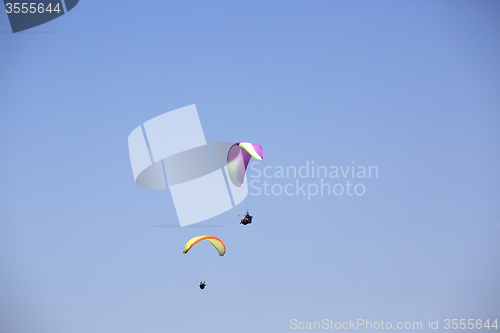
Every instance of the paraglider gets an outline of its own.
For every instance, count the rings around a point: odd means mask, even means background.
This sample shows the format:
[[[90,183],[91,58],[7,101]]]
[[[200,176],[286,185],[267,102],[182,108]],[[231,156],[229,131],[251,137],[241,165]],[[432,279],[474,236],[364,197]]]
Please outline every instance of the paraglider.
[[[221,257],[225,255],[226,249],[225,245],[219,238],[212,236],[198,236],[190,239],[186,244],[183,251],[184,254],[187,254],[193,246],[201,241],[206,240],[208,241],[214,246],[218,253]],[[201,281],[199,287],[202,291],[206,286],[206,282],[202,280],[202,283]]]
[[[242,219],[241,220],[240,224],[247,225],[247,224],[251,224],[252,222],[252,220],[253,216],[250,216],[248,212],[247,212],[244,218]]]
[[[244,181],[246,170],[251,156],[257,160],[263,160],[263,151],[262,146],[255,144],[244,142],[235,143],[229,150],[227,157],[227,168],[229,176],[233,184],[238,187],[242,187]]]
[[[263,160],[263,151],[262,146],[246,142],[237,142],[230,147],[227,157],[227,169],[229,177],[234,186],[242,187],[244,182],[246,172],[251,156],[257,160]],[[252,223],[252,219],[247,210],[247,213],[243,219],[241,219],[240,224],[247,225]],[[247,205],[248,207],[248,200]]]

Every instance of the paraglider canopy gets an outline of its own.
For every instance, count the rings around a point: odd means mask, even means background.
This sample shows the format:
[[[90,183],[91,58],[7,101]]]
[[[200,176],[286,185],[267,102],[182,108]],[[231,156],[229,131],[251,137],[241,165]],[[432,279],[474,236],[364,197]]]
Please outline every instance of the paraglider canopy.
[[[233,184],[238,187],[241,187],[243,184],[246,171],[250,158],[252,157],[258,160],[263,160],[263,150],[260,145],[244,142],[236,143],[229,149],[227,159],[227,165],[228,173]]]
[[[187,242],[184,248],[183,253],[186,254],[194,245],[203,240],[206,240],[210,242],[217,250],[220,256],[224,256],[226,249],[224,244],[221,240],[216,237],[212,236],[196,236],[198,237],[194,237]]]

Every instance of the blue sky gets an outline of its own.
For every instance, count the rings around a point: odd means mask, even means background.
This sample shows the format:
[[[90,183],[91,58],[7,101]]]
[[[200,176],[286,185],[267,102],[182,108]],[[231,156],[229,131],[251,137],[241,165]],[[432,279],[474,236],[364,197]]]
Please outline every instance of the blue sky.
[[[493,1],[307,1],[101,2],[81,1],[69,14],[25,32],[11,34],[6,13],[0,15],[0,173],[0,331],[36,333],[97,332],[290,332],[290,320],[310,322],[326,319],[341,322],[362,318],[371,321],[397,322],[438,320],[442,331],[445,319],[500,319],[500,269],[498,265],[500,226],[499,186],[500,100],[500,3]],[[318,165],[347,167],[353,165],[378,166],[379,178],[349,180],[363,183],[367,191],[361,196],[250,196],[248,203],[255,222],[247,227],[237,224],[246,204],[199,224],[198,228],[164,228],[151,225],[173,225],[179,223],[169,191],[144,190],[135,185],[127,149],[127,137],[134,128],[157,115],[195,103],[208,141],[248,141],[263,145],[265,160],[256,167]],[[181,252],[186,240],[208,233],[225,241],[228,254],[216,260],[203,291],[199,290],[196,262]],[[297,179],[271,179],[267,181],[283,186]],[[342,179],[323,179],[331,184],[346,182]],[[319,184],[318,178],[298,180]]]

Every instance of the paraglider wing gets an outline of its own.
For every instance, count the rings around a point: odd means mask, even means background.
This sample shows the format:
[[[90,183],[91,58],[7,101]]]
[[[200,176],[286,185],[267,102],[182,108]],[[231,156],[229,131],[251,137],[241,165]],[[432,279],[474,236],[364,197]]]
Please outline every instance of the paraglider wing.
[[[183,253],[185,254],[197,243],[203,240],[206,240],[210,242],[217,250],[220,256],[224,256],[226,249],[224,244],[221,240],[216,237],[212,236],[198,236],[189,240],[186,244],[184,248]]]
[[[229,149],[227,159],[227,165],[228,173],[233,184],[238,187],[242,187],[246,171],[250,158],[252,157],[258,160],[263,160],[263,150],[260,145],[244,142],[236,143]]]

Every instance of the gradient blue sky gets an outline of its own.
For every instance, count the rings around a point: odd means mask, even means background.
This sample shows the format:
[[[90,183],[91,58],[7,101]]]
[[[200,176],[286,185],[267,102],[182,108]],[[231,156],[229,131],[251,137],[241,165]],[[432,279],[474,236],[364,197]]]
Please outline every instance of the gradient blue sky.
[[[500,154],[500,2],[494,1],[199,1],[194,2],[132,1],[91,2],[82,0],[69,14],[25,32],[11,34],[6,13],[0,15],[0,304],[0,333],[248,332],[290,332],[290,320],[306,321],[363,319],[395,322],[439,320],[442,332],[444,318],[500,319],[500,194]],[[138,125],[162,113],[195,103],[208,141],[248,141],[263,145],[265,160],[259,166],[302,166],[308,161],[327,166],[378,165],[379,177],[360,181],[367,187],[364,196],[252,196],[249,203],[255,222],[246,228],[238,224],[243,205],[191,228],[150,227],[179,223],[169,191],[144,190],[134,184],[127,147],[127,136]],[[217,259],[204,291],[199,290],[196,263],[181,252],[188,238],[210,233],[226,242],[227,255]],[[270,179],[272,183],[286,184],[296,179]],[[346,180],[326,179],[332,184]]]

